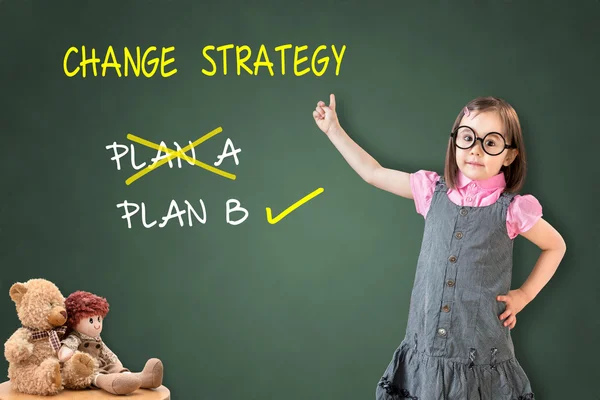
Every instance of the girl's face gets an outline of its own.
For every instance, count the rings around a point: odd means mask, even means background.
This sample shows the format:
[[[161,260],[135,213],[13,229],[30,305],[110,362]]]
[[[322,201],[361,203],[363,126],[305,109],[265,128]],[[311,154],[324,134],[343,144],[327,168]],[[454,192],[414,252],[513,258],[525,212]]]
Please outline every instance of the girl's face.
[[[100,315],[95,315],[87,318],[82,318],[79,322],[74,328],[77,331],[83,333],[88,336],[95,338],[99,336],[102,330],[103,323],[103,319]]]
[[[501,154],[494,156],[489,155],[483,151],[481,141],[477,140],[475,145],[469,149],[461,149],[456,146],[456,162],[459,169],[464,175],[472,180],[485,180],[498,174],[501,167],[510,165],[518,153],[516,149],[505,149]],[[493,111],[480,112],[472,111],[469,116],[463,116],[459,125],[463,125],[472,128],[478,138],[483,138],[488,132],[497,132],[502,134],[508,144],[512,144],[508,139],[501,120],[497,112]]]

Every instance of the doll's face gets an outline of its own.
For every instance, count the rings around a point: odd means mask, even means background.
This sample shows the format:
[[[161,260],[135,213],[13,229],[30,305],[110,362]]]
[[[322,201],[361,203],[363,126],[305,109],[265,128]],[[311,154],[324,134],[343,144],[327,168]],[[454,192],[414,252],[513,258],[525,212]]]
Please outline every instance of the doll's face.
[[[79,323],[75,326],[75,330],[88,336],[93,337],[99,337],[102,330],[103,323],[103,319],[100,315],[95,315],[87,318],[81,319]]]

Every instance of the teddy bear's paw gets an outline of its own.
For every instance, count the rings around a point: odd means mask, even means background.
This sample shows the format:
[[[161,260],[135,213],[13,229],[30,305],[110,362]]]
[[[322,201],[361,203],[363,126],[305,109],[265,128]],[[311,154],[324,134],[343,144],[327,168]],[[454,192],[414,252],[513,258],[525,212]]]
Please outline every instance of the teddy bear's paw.
[[[83,353],[76,353],[72,358],[73,368],[74,372],[80,376],[88,376],[92,374],[94,370],[95,366],[94,360],[90,355]]]
[[[29,357],[33,354],[34,350],[34,344],[27,341],[21,340],[16,343],[16,351],[15,351],[17,359],[25,359]]]
[[[62,379],[59,362],[55,362],[50,365],[48,371],[46,372],[47,382],[51,387],[50,391],[55,392],[59,391],[62,387]]]
[[[59,364],[57,364],[52,371],[52,377],[54,381],[54,385],[58,387],[60,387],[62,384],[62,378]]]
[[[9,363],[16,363],[23,362],[33,354],[34,348],[33,342],[32,344],[22,338],[14,336],[20,334],[18,330],[10,339],[5,342],[4,349],[4,353],[5,357]]]

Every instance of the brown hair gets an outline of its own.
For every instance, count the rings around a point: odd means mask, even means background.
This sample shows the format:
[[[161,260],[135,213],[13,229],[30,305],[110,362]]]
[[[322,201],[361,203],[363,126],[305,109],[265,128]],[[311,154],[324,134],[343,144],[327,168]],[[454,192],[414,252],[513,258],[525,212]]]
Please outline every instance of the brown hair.
[[[66,325],[71,331],[81,320],[92,316],[99,315],[103,318],[106,316],[109,310],[109,305],[106,299],[88,292],[80,291],[76,291],[68,296],[65,300],[65,306],[68,317]]]
[[[502,166],[499,172],[504,172],[506,183],[505,192],[518,192],[522,187],[524,183],[526,174],[526,155],[522,132],[518,116],[513,107],[503,99],[489,96],[490,97],[478,97],[470,101],[466,106],[470,111],[476,111],[480,112],[489,111],[496,111],[502,121],[505,132],[501,132],[505,137],[507,144],[511,144],[515,146],[518,153],[516,157],[508,167]],[[444,176],[448,186],[453,189],[456,187],[458,167],[456,163],[456,149],[450,137],[448,144],[445,165]],[[452,127],[452,133],[458,127],[464,115],[464,107],[458,115]]]

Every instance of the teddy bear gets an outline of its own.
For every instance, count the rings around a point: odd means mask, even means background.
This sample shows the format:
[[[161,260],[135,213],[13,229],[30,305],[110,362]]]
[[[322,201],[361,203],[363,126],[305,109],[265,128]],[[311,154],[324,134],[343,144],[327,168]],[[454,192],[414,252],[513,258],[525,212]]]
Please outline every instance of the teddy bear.
[[[80,380],[93,374],[94,361],[92,357],[82,352],[70,358],[69,362],[65,363],[62,370],[57,355],[60,348],[60,341],[66,330],[67,313],[65,307],[65,299],[56,285],[46,279],[36,278],[22,283],[18,282],[12,285],[9,291],[10,297],[15,304],[18,317],[22,324],[4,344],[4,355],[9,364],[8,373],[12,389],[21,393],[41,395],[53,395],[59,393],[63,388],[62,371],[69,371]]]
[[[141,387],[149,389],[158,387],[162,384],[163,374],[163,365],[160,359],[152,358],[147,361],[142,371],[134,373],[124,366],[120,360],[103,341],[100,335],[102,331],[104,320],[109,311],[109,305],[106,299],[89,292],[77,291],[68,296],[65,302],[68,318],[66,324],[68,329],[66,337],[61,341],[62,345],[58,354],[59,360],[67,362],[79,352],[83,352],[93,357],[96,367],[91,381],[78,380],[74,383],[69,376],[65,376],[65,387],[75,389],[83,389],[87,387],[96,387],[116,395],[124,395],[129,394]]]

